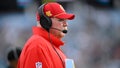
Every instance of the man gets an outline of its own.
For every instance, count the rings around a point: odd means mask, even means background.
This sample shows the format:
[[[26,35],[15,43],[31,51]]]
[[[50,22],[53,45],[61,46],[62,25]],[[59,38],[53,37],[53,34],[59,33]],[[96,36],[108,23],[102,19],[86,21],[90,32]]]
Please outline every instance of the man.
[[[72,20],[74,18],[74,14],[70,14],[66,13],[62,6],[58,3],[54,2],[50,2],[42,5],[38,8],[37,19],[37,26],[34,26],[33,29],[33,33],[32,37],[28,40],[23,49],[19,60],[18,67],[19,68],[65,68],[65,61],[66,57],[63,53],[60,48],[60,46],[64,44],[62,40],[61,42],[61,38],[63,38],[67,32],[67,20]]]
[[[19,57],[21,53],[21,48],[14,48],[16,49],[12,49],[8,52],[7,56],[8,62],[9,63],[8,68],[17,68],[17,65]]]

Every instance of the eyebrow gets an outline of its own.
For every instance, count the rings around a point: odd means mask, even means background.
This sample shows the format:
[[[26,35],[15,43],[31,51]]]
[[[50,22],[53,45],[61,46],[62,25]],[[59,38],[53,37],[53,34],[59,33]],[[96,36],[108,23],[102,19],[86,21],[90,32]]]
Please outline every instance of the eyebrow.
[[[60,21],[66,21],[66,19],[57,19]]]

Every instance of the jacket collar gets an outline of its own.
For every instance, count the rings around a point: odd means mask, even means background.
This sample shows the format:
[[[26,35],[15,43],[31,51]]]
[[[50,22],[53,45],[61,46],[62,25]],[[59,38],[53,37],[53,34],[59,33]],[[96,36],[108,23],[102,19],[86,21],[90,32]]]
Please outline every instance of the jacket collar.
[[[64,45],[63,41],[62,41],[50,33],[50,34],[44,29],[40,27],[35,27],[35,26],[31,29],[33,30],[33,34],[36,34],[41,36],[47,40],[52,42],[51,43],[55,45],[57,47],[61,47],[59,46]],[[51,39],[51,40],[50,41],[50,39]]]

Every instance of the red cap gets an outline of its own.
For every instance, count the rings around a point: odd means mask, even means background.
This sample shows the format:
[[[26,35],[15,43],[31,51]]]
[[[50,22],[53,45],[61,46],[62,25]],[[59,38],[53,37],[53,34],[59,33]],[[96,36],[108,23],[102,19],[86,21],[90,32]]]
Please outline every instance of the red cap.
[[[45,15],[49,17],[53,17],[61,19],[67,19],[71,20],[74,19],[75,15],[74,14],[70,14],[66,12],[65,11],[63,7],[58,3],[54,2],[50,2],[50,3],[45,4],[44,9],[45,10],[43,10]],[[39,20],[41,19],[40,18],[37,12],[37,20]],[[39,19],[38,19],[38,18],[39,18]]]
[[[40,17],[37,11],[36,16],[36,20],[39,21],[40,21]]]

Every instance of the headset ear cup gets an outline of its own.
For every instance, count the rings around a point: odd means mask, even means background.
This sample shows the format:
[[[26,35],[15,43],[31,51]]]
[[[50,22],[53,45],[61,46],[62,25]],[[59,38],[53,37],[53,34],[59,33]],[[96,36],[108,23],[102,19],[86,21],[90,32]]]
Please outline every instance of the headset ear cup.
[[[51,27],[52,26],[52,22],[50,18],[45,17],[42,15],[40,15],[40,23],[42,27],[48,31],[49,31],[49,30]]]
[[[41,5],[38,9],[38,11],[40,18],[40,22],[41,26],[49,32],[50,27],[51,29],[52,23],[52,22],[50,18],[44,14],[44,8],[45,4]]]

